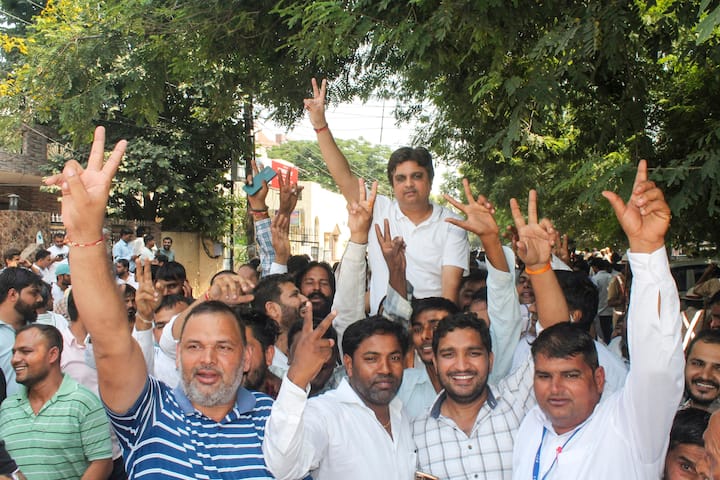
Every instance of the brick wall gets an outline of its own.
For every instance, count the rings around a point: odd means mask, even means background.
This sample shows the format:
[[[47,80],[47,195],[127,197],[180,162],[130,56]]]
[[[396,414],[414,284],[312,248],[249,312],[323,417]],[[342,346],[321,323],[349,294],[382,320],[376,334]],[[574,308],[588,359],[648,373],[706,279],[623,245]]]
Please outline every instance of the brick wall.
[[[25,186],[21,187],[0,185],[0,211],[8,209],[9,203],[8,194],[19,194],[18,210],[56,213],[60,213],[60,204],[58,200],[60,193],[51,193],[41,192],[39,187],[31,187]]]
[[[48,142],[46,136],[49,136],[47,131],[41,127],[34,127],[31,129],[26,128],[23,133],[23,142],[22,153],[18,154],[0,151],[0,170],[9,172],[26,174],[36,176],[41,176],[40,166],[45,164],[47,161]]]

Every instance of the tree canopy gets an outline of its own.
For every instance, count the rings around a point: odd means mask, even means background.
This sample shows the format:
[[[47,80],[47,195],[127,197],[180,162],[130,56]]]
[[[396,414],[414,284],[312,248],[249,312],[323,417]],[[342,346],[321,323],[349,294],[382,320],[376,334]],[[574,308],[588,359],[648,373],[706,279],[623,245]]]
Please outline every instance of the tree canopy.
[[[544,213],[557,221],[559,228],[586,242],[616,242],[622,238],[608,206],[599,198],[603,188],[629,192],[635,165],[640,158],[649,159],[652,178],[665,188],[674,214],[671,233],[674,243],[720,241],[720,229],[707,227],[720,221],[720,146],[718,78],[720,7],[708,0],[612,1],[459,0],[455,1],[326,0],[257,0],[246,2],[104,0],[52,0],[27,28],[25,36],[3,36],[3,48],[22,59],[12,63],[0,88],[0,108],[16,115],[2,119],[5,133],[10,120],[53,124],[76,145],[86,142],[93,123],[121,124],[146,142],[138,144],[138,171],[143,173],[135,192],[142,191],[143,205],[153,205],[146,192],[162,191],[163,185],[151,185],[148,169],[164,158],[185,183],[210,186],[228,166],[231,155],[247,152],[242,115],[244,104],[254,102],[273,108],[278,122],[289,125],[301,115],[310,76],[330,78],[332,101],[373,94],[397,98],[404,108],[396,113],[402,118],[419,117],[423,126],[416,139],[468,176],[475,187],[503,208],[510,197],[524,197],[531,187],[538,188]],[[161,201],[170,211],[185,196]],[[432,116],[419,106],[430,102]],[[121,205],[136,207],[128,196]]]

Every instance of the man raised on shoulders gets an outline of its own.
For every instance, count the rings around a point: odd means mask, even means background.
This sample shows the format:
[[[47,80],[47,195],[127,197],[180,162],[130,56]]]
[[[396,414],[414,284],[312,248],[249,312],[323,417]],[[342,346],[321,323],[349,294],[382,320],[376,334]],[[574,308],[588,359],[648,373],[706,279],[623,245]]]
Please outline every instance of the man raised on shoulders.
[[[206,301],[189,312],[182,327],[177,348],[178,365],[182,381],[175,390],[149,376],[141,350],[127,327],[127,317],[103,248],[97,241],[102,235],[102,226],[112,179],[124,153],[126,142],[120,141],[104,163],[104,128],[97,127],[87,167],[83,169],[75,160],[67,162],[62,173],[47,179],[48,184],[61,186],[63,195],[62,212],[72,252],[70,258],[76,282],[74,293],[79,315],[93,341],[100,393],[122,446],[129,479],[144,476],[186,478],[272,478],[265,465],[261,448],[265,421],[270,410],[271,399],[263,394],[250,392],[240,387],[249,356],[242,326],[230,307],[217,301]],[[223,289],[222,299],[234,299],[236,304],[251,299],[238,289]],[[141,285],[152,291],[150,269],[143,268]],[[207,300],[218,300],[220,296],[208,291]]]
[[[468,266],[469,256],[469,245],[465,231],[444,221],[447,218],[460,218],[451,211],[430,202],[429,198],[434,172],[430,153],[424,148],[402,147],[391,154],[387,168],[388,179],[394,191],[395,200],[379,195],[374,205],[373,216],[377,220],[388,218],[393,237],[401,236],[407,244],[407,279],[413,285],[415,298],[441,296],[456,301],[461,278]],[[350,203],[359,198],[357,177],[352,173],[349,163],[336,144],[325,119],[326,80],[319,87],[313,78],[313,98],[305,100],[305,108],[309,111],[310,120],[317,133],[320,150],[332,176],[346,200]],[[370,312],[375,313],[387,289],[389,274],[377,239],[370,235],[368,250],[368,260],[373,273],[370,286]]]

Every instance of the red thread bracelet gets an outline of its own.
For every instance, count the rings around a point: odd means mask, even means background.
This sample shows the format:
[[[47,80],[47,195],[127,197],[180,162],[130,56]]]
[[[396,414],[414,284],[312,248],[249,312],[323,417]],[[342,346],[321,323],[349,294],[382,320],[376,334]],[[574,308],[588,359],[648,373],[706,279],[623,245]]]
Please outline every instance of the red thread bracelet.
[[[100,238],[100,239],[94,242],[88,243],[80,243],[74,242],[70,240],[67,240],[66,244],[72,247],[90,247],[99,245],[103,243],[104,242],[104,238]]]
[[[209,294],[208,292],[205,292],[205,301],[210,301]]]
[[[326,125],[320,128],[316,129],[314,129],[316,133],[319,133],[325,130],[328,130],[329,128],[328,124],[326,122]]]

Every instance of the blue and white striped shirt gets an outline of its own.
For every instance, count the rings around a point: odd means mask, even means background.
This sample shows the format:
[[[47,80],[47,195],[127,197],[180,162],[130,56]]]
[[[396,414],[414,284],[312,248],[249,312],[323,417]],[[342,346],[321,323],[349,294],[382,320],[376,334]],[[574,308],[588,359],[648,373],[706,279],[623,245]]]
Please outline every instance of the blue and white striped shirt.
[[[205,416],[194,408],[180,386],[174,389],[149,376],[144,390],[133,407],[127,413],[119,415],[106,409],[122,446],[128,478],[263,479],[273,478],[265,464],[262,449],[266,421],[271,411],[272,399],[264,394],[239,388],[235,406],[220,423]]]

